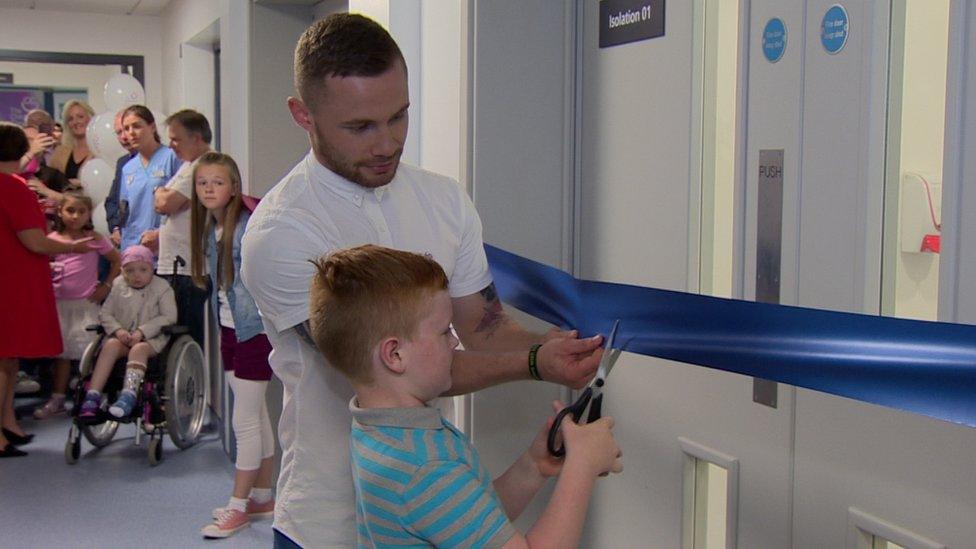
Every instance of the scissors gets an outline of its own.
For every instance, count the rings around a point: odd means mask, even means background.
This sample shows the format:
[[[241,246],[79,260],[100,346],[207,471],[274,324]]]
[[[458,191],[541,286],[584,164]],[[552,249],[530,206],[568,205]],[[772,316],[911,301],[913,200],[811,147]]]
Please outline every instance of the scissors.
[[[607,377],[620,355],[622,349],[615,349],[614,345],[619,323],[619,318],[614,323],[605,345],[605,351],[598,368],[596,376],[584,390],[573,404],[562,409],[556,416],[548,433],[547,447],[550,454],[556,457],[561,457],[565,455],[564,445],[556,446],[556,440],[562,421],[567,415],[571,414],[574,422],[579,423],[589,404],[589,412],[585,423],[590,423],[599,419],[601,415],[603,392]]]

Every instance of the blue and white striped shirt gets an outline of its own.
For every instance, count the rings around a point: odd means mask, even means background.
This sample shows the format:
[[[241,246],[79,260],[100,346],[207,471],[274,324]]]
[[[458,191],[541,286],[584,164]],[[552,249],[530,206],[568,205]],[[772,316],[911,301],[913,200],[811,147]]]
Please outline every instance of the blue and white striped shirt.
[[[359,547],[502,547],[515,533],[493,488],[491,478],[468,439],[433,408],[362,409],[358,407],[354,398],[349,405],[353,416],[350,448],[356,496]]]

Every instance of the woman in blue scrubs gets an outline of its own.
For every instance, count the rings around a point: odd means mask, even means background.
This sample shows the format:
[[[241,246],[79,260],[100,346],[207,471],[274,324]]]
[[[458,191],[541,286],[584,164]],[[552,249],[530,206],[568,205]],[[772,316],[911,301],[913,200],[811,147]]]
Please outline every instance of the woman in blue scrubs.
[[[178,170],[182,163],[171,148],[161,144],[152,112],[147,107],[140,105],[129,106],[123,113],[122,125],[128,141],[135,146],[137,154],[123,166],[120,190],[120,202],[125,204],[125,217],[121,229],[121,250],[136,244],[144,244],[155,252],[158,250],[158,228],[161,222],[160,215],[154,210],[154,191],[167,183]]]

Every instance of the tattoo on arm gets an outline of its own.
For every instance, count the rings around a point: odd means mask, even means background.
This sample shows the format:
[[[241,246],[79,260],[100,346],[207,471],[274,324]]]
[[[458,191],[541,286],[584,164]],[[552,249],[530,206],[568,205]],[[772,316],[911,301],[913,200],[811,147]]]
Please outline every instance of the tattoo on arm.
[[[476,333],[487,332],[486,338],[490,338],[491,336],[504,320],[504,316],[501,303],[498,297],[494,282],[487,287],[480,291],[481,296],[485,299],[484,314],[474,331]]]

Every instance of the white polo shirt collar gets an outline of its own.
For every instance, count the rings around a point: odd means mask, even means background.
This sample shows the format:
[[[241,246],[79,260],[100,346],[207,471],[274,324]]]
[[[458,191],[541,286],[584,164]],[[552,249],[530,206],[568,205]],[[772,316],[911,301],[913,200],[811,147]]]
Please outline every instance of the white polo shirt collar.
[[[353,182],[339,175],[320,163],[311,150],[306,157],[306,163],[308,167],[308,172],[311,176],[311,181],[316,184],[321,184],[339,196],[349,201],[361,208],[365,197],[368,193],[374,195],[377,202],[381,202],[384,196],[396,180],[396,175],[390,184],[375,188],[368,188]]]

